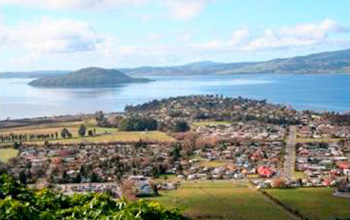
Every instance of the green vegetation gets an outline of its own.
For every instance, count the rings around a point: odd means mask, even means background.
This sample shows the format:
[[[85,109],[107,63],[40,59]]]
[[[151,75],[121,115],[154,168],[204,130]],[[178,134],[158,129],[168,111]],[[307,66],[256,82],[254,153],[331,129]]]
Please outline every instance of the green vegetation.
[[[32,86],[43,87],[104,87],[117,86],[121,84],[127,83],[142,82],[148,82],[152,80],[137,78],[133,78],[128,76],[117,70],[111,69],[106,69],[94,67],[90,67],[73,72],[66,75],[46,77],[37,79],[28,84]]]
[[[28,189],[23,185],[11,177],[3,174],[0,178],[0,219],[15,220],[53,220],[60,219],[73,220],[78,219],[105,220],[109,219],[114,220],[132,220],[136,219],[143,220],[153,220],[162,219],[175,220],[188,219],[181,215],[177,209],[167,209],[156,203],[148,202],[141,200],[134,202],[129,202],[124,199],[114,200],[108,193],[100,194],[76,194],[71,196],[67,196],[47,189],[36,191]]]
[[[228,121],[201,121],[199,122],[193,122],[192,125],[196,127],[206,126],[215,125],[229,125],[232,123]]]
[[[160,131],[138,132],[131,132],[121,131],[117,128],[112,128],[98,127],[95,120],[86,120],[86,121],[67,123],[60,123],[43,125],[22,127],[17,128],[5,129],[0,129],[0,135],[4,135],[4,136],[12,134],[21,135],[28,135],[53,134],[54,138],[46,139],[45,140],[40,139],[36,139],[23,141],[23,143],[27,143],[38,144],[42,145],[45,141],[48,143],[69,143],[92,142],[96,143],[101,142],[112,142],[116,141],[127,142],[136,142],[140,140],[140,139],[144,140],[166,142],[171,142],[175,140],[165,133]],[[84,136],[79,135],[79,131],[81,128],[83,123],[86,129]],[[0,143],[0,145],[4,146],[8,145],[12,145],[15,141],[7,141]],[[63,129],[68,130],[63,132],[65,138],[63,138],[62,133]],[[55,133],[58,133],[58,137],[56,139]],[[86,135],[86,131],[88,131],[88,135]]]
[[[250,219],[271,220],[292,219],[287,213],[268,200],[267,200],[258,192],[249,188],[248,183],[244,182],[220,181],[214,182],[207,181],[203,182],[185,182],[178,190],[170,191],[160,191],[161,196],[156,198],[151,199],[158,202],[163,205],[183,209],[186,214],[196,219]]]
[[[122,131],[143,131],[147,130],[149,131],[158,129],[157,128],[157,121],[153,119],[143,118],[139,118],[129,117],[131,118],[126,118],[121,120],[118,126],[118,128]]]
[[[293,174],[294,179],[305,179],[307,177],[305,173],[301,171],[294,171]]]
[[[297,188],[295,189],[270,189],[265,191],[269,194],[277,199],[285,205],[291,208],[311,220],[328,220],[337,217],[342,218],[348,218],[350,214],[350,210],[349,209],[350,203],[349,199],[337,197],[333,196],[333,191],[329,188]]]
[[[174,126],[172,127],[172,131],[175,132],[185,132],[191,129],[190,128],[190,127],[186,121],[180,120],[178,121],[176,121]]]
[[[299,143],[305,143],[318,142],[331,143],[338,142],[344,139],[340,138],[297,138],[296,142]]]
[[[12,158],[17,156],[18,154],[18,150],[11,148],[3,148],[5,149],[0,149],[0,161],[6,163]]]
[[[118,131],[111,134],[106,134],[98,136],[88,137],[79,137],[68,139],[64,139],[49,141],[51,143],[59,142],[62,143],[84,143],[82,142],[91,143],[97,143],[118,142],[136,142],[140,140],[140,139],[145,141],[147,140],[149,141],[170,142],[174,141],[174,139],[166,134],[166,133],[160,131],[140,132],[122,132]],[[41,144],[44,142],[38,142],[37,143]]]

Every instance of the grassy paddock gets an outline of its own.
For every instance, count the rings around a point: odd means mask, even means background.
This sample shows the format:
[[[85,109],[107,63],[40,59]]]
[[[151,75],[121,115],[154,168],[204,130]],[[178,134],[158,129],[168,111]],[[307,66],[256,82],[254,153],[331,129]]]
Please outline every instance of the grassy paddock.
[[[349,199],[337,197],[333,196],[333,191],[329,188],[298,188],[294,189],[272,189],[266,190],[266,192],[287,206],[297,211],[304,216],[311,220],[328,220],[337,217],[344,219],[350,217],[350,201]]]
[[[151,199],[159,202],[166,206],[182,208],[186,214],[196,219],[246,219],[274,220],[287,219],[287,220],[292,218],[285,212],[266,199],[258,192],[249,188],[248,183],[244,182],[220,181],[205,181],[201,182],[185,182],[178,190],[170,191],[161,191],[161,196]]]
[[[8,129],[0,129],[0,134],[7,135],[11,133],[16,134],[52,134],[57,132],[59,137],[58,139],[48,139],[49,143],[69,143],[92,142],[98,143],[103,142],[112,142],[116,141],[127,142],[133,142],[138,141],[141,139],[147,141],[171,142],[175,140],[165,133],[160,131],[138,132],[124,132],[120,131],[116,128],[105,128],[96,126],[96,121],[92,120],[87,120],[87,121],[64,123],[57,123],[34,126],[21,127]],[[97,135],[92,137],[84,136],[86,137],[80,137],[78,134],[78,130],[81,124],[86,124],[87,130],[91,130],[95,129]],[[67,128],[71,132],[73,136],[71,139],[65,139],[61,138],[60,133],[63,128]],[[39,141],[36,140],[24,142],[26,143],[43,145],[44,141]],[[7,145],[11,144],[10,142],[0,143],[0,145]]]
[[[5,149],[0,149],[0,161],[6,163],[12,158],[17,156],[18,154],[18,150],[11,148],[3,148]]]
[[[201,121],[199,122],[193,122],[192,125],[196,127],[206,126],[215,125],[229,125],[233,122],[225,121]]]
[[[136,142],[140,140],[141,139],[144,141],[153,141],[166,142],[170,142],[174,141],[174,139],[166,134],[166,133],[160,131],[138,132],[126,132],[116,131],[118,132],[91,137],[78,137],[69,139],[65,139],[55,140],[49,141],[49,143],[58,143],[56,142],[63,143],[98,143],[119,142]]]
[[[344,139],[340,138],[297,138],[296,141],[298,143],[305,143],[318,142],[331,143],[338,142]]]
[[[302,179],[306,179],[307,177],[307,176],[304,172],[300,171],[294,171],[293,173],[293,177],[296,179],[300,179],[298,178]]]

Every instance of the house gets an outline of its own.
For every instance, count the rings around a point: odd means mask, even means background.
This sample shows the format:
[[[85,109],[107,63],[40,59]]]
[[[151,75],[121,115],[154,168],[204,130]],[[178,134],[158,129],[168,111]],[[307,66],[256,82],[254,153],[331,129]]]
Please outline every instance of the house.
[[[133,175],[128,178],[128,180],[131,180],[136,188],[136,195],[138,196],[153,195],[154,193],[152,187],[151,188],[150,178],[148,178],[142,175]]]
[[[266,166],[262,166],[258,167],[257,171],[260,176],[263,177],[269,178],[273,176],[274,172],[273,170]]]

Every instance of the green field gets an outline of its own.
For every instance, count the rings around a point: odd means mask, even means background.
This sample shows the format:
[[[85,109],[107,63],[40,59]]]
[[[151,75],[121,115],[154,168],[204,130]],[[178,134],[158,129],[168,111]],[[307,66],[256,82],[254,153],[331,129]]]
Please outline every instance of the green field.
[[[196,127],[206,126],[215,125],[229,125],[233,122],[225,121],[202,121],[200,122],[193,122],[192,125]]]
[[[6,129],[0,129],[0,134],[7,135],[11,133],[16,134],[49,134],[57,132],[60,138],[56,139],[49,140],[49,143],[71,143],[92,142],[96,143],[105,142],[112,142],[116,141],[127,142],[133,142],[138,141],[141,139],[145,141],[149,141],[170,142],[175,140],[165,133],[160,131],[138,132],[124,132],[120,131],[116,128],[106,128],[98,127],[93,119],[88,121],[75,122],[67,123],[56,123],[43,125],[33,126],[29,126],[16,128]],[[91,130],[95,129],[97,135],[92,137],[84,136],[86,137],[80,137],[78,134],[78,129],[81,124],[86,124],[87,130]],[[60,133],[63,128],[66,128],[72,133],[73,137],[69,139],[64,139],[60,137]],[[28,141],[25,143],[38,144],[43,144],[45,141],[38,141]],[[7,145],[12,143],[1,143],[1,145]]]
[[[11,148],[3,148],[5,149],[0,149],[0,161],[6,163],[12,158],[17,156],[18,154],[18,150]]]
[[[332,195],[332,189],[328,188],[298,188],[296,189],[290,189],[286,190],[280,189],[270,189],[265,191],[269,194],[294,210],[296,210],[304,216],[311,220],[329,220],[335,217],[345,218],[349,218],[350,214],[350,199],[336,197]]]
[[[293,178],[296,179],[300,179],[298,178],[302,179],[306,179],[307,177],[307,176],[304,172],[300,171],[294,171],[293,174]]]
[[[91,137],[79,137],[68,139],[64,139],[49,141],[51,143],[57,143],[55,142],[64,143],[99,143],[116,142],[114,141],[121,142],[136,142],[140,140],[141,139],[144,141],[150,141],[169,142],[174,141],[174,139],[166,134],[166,133],[160,131],[138,132],[125,132],[117,131],[112,133],[108,133],[103,135]]]
[[[344,139],[340,138],[297,138],[296,141],[298,143],[305,143],[318,142],[331,143],[338,142]]]
[[[284,220],[293,219],[290,215],[272,202],[268,200],[260,193],[248,187],[248,182],[218,181],[216,182],[208,181],[202,182],[185,182],[178,190],[170,191],[161,191],[161,196],[152,199],[166,206],[177,207],[185,211],[184,213],[196,219],[241,219],[278,220]]]

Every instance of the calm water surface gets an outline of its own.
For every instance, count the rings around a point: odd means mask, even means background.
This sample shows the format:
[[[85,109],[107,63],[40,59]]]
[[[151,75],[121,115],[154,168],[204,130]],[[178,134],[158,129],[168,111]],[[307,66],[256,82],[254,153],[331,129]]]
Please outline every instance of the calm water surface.
[[[239,96],[260,99],[267,99],[269,102],[290,105],[297,109],[310,109],[320,111],[335,111],[342,112],[350,110],[350,90],[349,88],[350,76],[344,74],[322,75],[280,75],[272,74],[246,75],[222,76],[201,76],[151,77],[157,81],[141,84],[130,84],[119,87],[111,88],[69,89],[57,89],[39,88],[31,87],[26,84],[33,79],[0,79],[0,119],[11,118],[20,118],[81,113],[91,113],[101,109],[106,112],[115,111],[122,111],[127,104],[139,104],[154,99],[164,98],[172,96],[199,94],[222,94],[226,96],[235,97]]]

